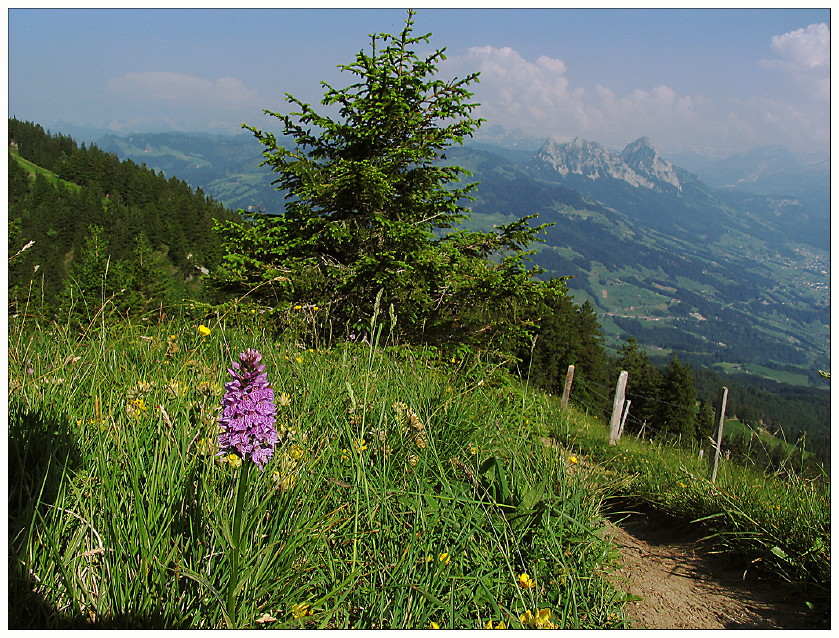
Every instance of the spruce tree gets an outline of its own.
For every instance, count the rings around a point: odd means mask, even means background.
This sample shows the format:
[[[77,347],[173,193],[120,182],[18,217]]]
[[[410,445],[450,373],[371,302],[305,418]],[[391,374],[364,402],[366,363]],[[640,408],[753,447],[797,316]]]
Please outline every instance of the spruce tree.
[[[113,280],[118,271],[112,267],[108,240],[101,226],[92,225],[88,227],[84,245],[78,258],[72,261],[68,270],[69,277],[59,298],[61,305],[70,310],[75,319],[82,322],[92,317],[108,298],[112,296],[121,282]]]
[[[652,423],[659,408],[658,395],[662,380],[660,372],[651,363],[647,354],[639,347],[635,337],[630,337],[618,353],[618,367],[628,372],[626,391],[626,398],[631,401],[632,424],[646,421]],[[632,427],[629,423],[626,427],[631,431]]]
[[[696,426],[696,391],[693,383],[691,371],[689,367],[680,363],[678,357],[674,355],[662,378],[659,395],[659,408],[657,418],[658,428],[672,435],[680,435],[683,443],[689,441],[695,436]]]
[[[282,214],[248,213],[242,221],[217,224],[226,249],[223,268],[214,275],[216,289],[231,295],[248,294],[249,299],[283,310],[299,305],[321,308],[328,315],[332,334],[356,332],[379,307],[384,314],[393,305],[397,335],[409,340],[432,342],[453,339],[478,345],[493,342],[514,349],[513,341],[526,339],[528,307],[550,292],[531,283],[532,271],[525,268],[526,250],[540,229],[528,226],[528,217],[486,234],[455,229],[469,215],[465,203],[476,185],[461,182],[467,171],[443,163],[446,149],[472,135],[482,121],[472,117],[471,86],[478,74],[448,81],[436,78],[439,62],[445,59],[444,48],[420,58],[414,49],[427,45],[430,35],[414,35],[414,11],[410,11],[401,34],[372,34],[370,52],[360,51],[352,64],[338,66],[356,79],[349,87],[338,89],[324,83],[323,106],[337,108],[338,118],[323,115],[289,94],[286,100],[299,109],[287,115],[265,110],[282,123],[282,135],[294,140],[294,148],[283,147],[275,134],[247,126],[264,146],[265,162],[278,176],[274,184],[287,195]]]

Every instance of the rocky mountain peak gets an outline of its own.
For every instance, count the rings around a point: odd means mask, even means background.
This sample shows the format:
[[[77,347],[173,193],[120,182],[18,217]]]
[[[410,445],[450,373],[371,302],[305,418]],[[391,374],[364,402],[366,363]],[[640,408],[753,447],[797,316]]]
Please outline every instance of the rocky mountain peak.
[[[626,146],[621,153],[621,158],[637,173],[647,178],[654,183],[664,183],[673,186],[680,191],[682,187],[674,166],[671,162],[660,157],[650,143],[649,137],[642,137]]]
[[[624,181],[634,186],[658,191],[669,190],[671,186],[681,191],[681,185],[673,165],[659,156],[650,144],[649,139],[644,137],[630,144],[620,154],[612,151],[596,142],[575,136],[572,141],[564,143],[549,139],[538,152],[534,162],[538,166],[554,170],[565,176],[572,174],[581,175],[593,180],[608,177]]]

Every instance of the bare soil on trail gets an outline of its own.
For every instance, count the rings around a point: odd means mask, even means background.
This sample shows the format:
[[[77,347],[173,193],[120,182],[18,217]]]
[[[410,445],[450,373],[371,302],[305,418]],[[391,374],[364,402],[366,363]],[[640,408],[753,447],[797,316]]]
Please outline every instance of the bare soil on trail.
[[[627,604],[627,613],[633,629],[826,629],[825,624],[808,609],[801,595],[791,587],[761,580],[747,565],[712,553],[707,543],[701,542],[697,531],[671,518],[652,512],[611,513],[608,529],[620,551],[622,568],[615,574],[614,583],[618,588],[642,599]]]

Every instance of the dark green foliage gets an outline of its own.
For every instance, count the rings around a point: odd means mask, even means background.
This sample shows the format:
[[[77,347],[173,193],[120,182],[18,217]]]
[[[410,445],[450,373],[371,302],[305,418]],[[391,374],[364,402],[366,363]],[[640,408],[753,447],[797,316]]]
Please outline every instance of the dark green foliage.
[[[219,292],[248,297],[282,311],[293,304],[325,307],[332,337],[370,329],[369,320],[377,307],[386,313],[392,307],[391,337],[413,342],[465,345],[511,352],[528,337],[533,310],[543,297],[564,293],[560,287],[549,288],[532,280],[535,270],[526,268],[526,251],[542,227],[530,228],[528,216],[488,233],[453,230],[469,213],[463,204],[476,185],[459,183],[466,171],[443,163],[445,149],[471,135],[481,123],[468,115],[476,105],[467,103],[476,74],[447,82],[433,77],[444,54],[441,49],[421,59],[412,48],[426,45],[429,36],[414,36],[412,11],[399,35],[372,34],[371,53],[359,52],[354,63],[339,66],[358,81],[343,90],[326,85],[322,105],[339,107],[339,119],[322,116],[290,94],[286,99],[300,110],[287,115],[265,111],[282,122],[282,135],[295,141],[293,150],[280,145],[275,134],[248,127],[264,146],[265,164],[278,174],[276,188],[286,193],[287,204],[281,216],[256,213],[244,222],[228,221],[217,225],[227,252],[214,284]]]
[[[88,235],[78,258],[73,261],[68,271],[68,278],[65,289],[59,299],[62,306],[68,308],[72,307],[78,317],[91,316],[109,299],[118,293],[124,283],[121,270],[116,264],[111,265],[109,244],[104,235],[104,229],[100,226],[93,225],[88,228]]]
[[[716,436],[716,427],[715,418],[716,412],[713,406],[709,402],[702,401],[699,405],[696,420],[696,438],[703,443],[710,438],[715,440]]]
[[[108,295],[121,312],[140,313],[156,308],[165,309],[182,294],[201,295],[200,268],[214,268],[221,256],[220,240],[212,231],[214,220],[235,218],[234,214],[175,178],[169,180],[132,162],[120,162],[117,157],[93,146],[80,148],[68,137],[50,135],[37,125],[9,119],[9,255],[16,255],[29,241],[33,244],[9,263],[10,309],[42,312],[48,316],[67,310],[72,299],[75,312],[94,312],[93,299],[103,302],[101,283],[104,271],[90,260],[83,267],[77,262],[88,245],[91,227],[101,228],[100,239],[107,240]],[[70,275],[79,276],[84,283],[74,290]],[[99,294],[92,293],[99,286]]]
[[[573,394],[575,401],[604,414],[610,409],[609,400],[604,393],[605,385],[609,383],[611,368],[603,344],[603,336],[591,304],[576,305],[570,297],[555,296],[545,301],[538,323],[535,341],[519,353],[522,362],[520,369],[535,385],[559,395],[563,390],[568,366],[574,364]],[[548,285],[559,285],[558,280]]]
[[[674,356],[663,375],[659,395],[660,399],[656,416],[658,428],[670,434],[680,435],[686,442],[695,437],[696,427],[696,393],[690,368],[680,363],[678,357]]]
[[[630,409],[633,418],[627,423],[627,433],[637,429],[635,425],[645,421],[651,424],[655,421],[659,408],[659,395],[663,381],[661,372],[651,363],[647,354],[638,345],[634,337],[630,337],[618,353],[618,369],[628,371],[626,394],[626,399],[631,401]]]
[[[829,444],[824,446],[823,441],[829,441],[830,429],[830,392],[821,388],[807,388],[779,383],[742,374],[724,377],[712,371],[694,368],[693,375],[698,395],[705,402],[716,402],[721,385],[729,388],[727,415],[755,426],[760,425],[777,436],[792,443],[806,433],[809,449],[819,454],[820,460],[829,466]]]

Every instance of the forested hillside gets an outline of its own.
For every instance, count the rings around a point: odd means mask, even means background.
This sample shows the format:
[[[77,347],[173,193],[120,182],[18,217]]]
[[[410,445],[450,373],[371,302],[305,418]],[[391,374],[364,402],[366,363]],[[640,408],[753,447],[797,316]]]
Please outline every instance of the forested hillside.
[[[17,312],[36,304],[48,313],[57,309],[101,304],[102,300],[112,298],[113,307],[122,312],[136,312],[168,306],[184,296],[201,297],[203,286],[199,277],[217,264],[221,256],[220,241],[212,231],[214,220],[236,219],[237,215],[175,177],[167,178],[129,160],[123,161],[93,145],[86,147],[66,136],[48,134],[40,125],[9,119],[9,267],[10,307]]]
[[[205,288],[203,274],[219,269],[223,253],[220,237],[212,230],[214,220],[241,222],[241,217],[175,177],[168,178],[130,160],[123,160],[94,146],[79,145],[67,136],[47,133],[40,125],[10,119],[9,208],[9,270],[10,312],[34,312],[48,316],[60,313],[89,318],[109,298],[109,306],[123,313],[168,310],[184,299],[221,300]],[[702,439],[712,434],[709,414],[722,383],[732,388],[728,411],[755,429],[764,428],[793,444],[799,440],[823,461],[829,460],[829,399],[822,390],[799,388],[741,376],[742,382],[697,367],[688,378],[681,374],[693,361],[676,364],[682,384],[663,384],[668,360],[644,355],[638,368],[639,349],[631,343],[616,357],[608,355],[599,316],[590,302],[578,303],[569,294],[555,297],[535,332],[535,341],[526,343],[516,353],[518,373],[540,387],[558,394],[562,391],[567,365],[578,366],[574,385],[575,399],[595,414],[608,415],[618,370],[635,368],[627,391],[635,403],[626,428],[637,433],[647,417],[648,433],[683,434]],[[687,397],[687,404],[702,402],[678,427],[657,425],[668,416],[660,409],[673,402],[673,393]],[[514,211],[515,189],[507,193],[490,189],[481,198],[494,194],[506,197]],[[731,447],[741,447],[735,434],[731,436]]]

